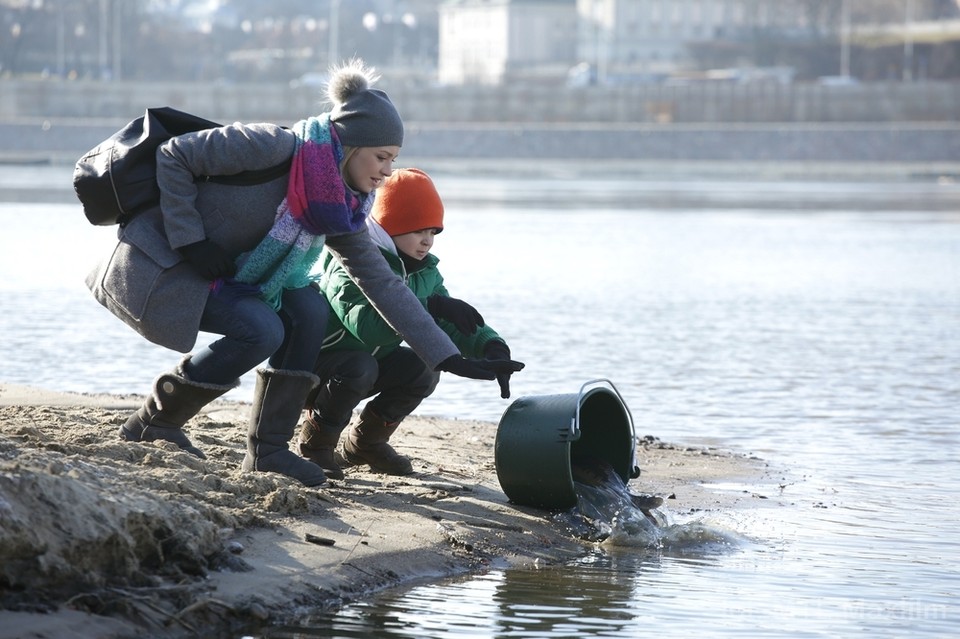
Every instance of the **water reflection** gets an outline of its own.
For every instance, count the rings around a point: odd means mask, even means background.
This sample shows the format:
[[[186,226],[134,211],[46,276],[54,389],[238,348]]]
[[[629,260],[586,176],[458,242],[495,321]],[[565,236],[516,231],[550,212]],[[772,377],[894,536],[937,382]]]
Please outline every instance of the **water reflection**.
[[[614,633],[625,632],[633,618],[632,603],[634,591],[633,575],[645,568],[646,560],[631,561],[629,566],[619,564],[612,555],[598,555],[589,560],[564,570],[555,569],[539,570],[514,570],[503,573],[493,594],[495,617],[491,625],[495,636],[555,637],[572,636],[609,636]]]

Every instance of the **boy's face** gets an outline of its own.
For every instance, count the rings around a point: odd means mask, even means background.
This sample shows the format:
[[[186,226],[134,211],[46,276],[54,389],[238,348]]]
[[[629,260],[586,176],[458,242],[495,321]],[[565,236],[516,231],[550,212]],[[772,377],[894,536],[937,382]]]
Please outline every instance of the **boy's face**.
[[[385,178],[391,175],[394,162],[400,151],[400,146],[385,146],[383,147],[359,147],[349,158],[344,168],[345,178],[348,184],[357,191],[368,194],[382,184]]]
[[[437,232],[435,228],[428,228],[400,235],[392,236],[397,249],[403,253],[418,260],[423,260],[429,253],[433,245]]]

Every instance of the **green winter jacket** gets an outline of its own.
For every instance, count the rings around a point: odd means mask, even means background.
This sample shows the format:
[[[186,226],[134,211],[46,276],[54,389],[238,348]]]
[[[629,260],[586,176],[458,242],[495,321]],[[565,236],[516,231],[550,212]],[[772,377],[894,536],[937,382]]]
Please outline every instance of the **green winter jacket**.
[[[318,285],[332,307],[322,351],[345,350],[362,350],[370,353],[379,359],[396,349],[404,340],[380,316],[332,253],[324,248],[317,267],[321,269]],[[367,222],[371,237],[381,250],[392,270],[401,277],[424,306],[431,295],[448,295],[442,276],[437,267],[439,259],[430,253],[425,259],[427,264],[415,272],[408,274],[389,235],[374,221],[368,218]],[[482,326],[472,335],[464,335],[452,323],[445,320],[436,320],[439,326],[467,358],[482,358],[484,346],[492,339],[504,340],[488,325]]]

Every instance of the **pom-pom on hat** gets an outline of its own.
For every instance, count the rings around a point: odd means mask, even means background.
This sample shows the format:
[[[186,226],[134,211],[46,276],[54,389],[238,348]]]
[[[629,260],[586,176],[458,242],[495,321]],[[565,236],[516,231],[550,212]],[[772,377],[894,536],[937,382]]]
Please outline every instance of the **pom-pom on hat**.
[[[376,191],[371,216],[391,237],[434,227],[438,232],[442,231],[444,209],[442,201],[430,177],[421,170],[413,168],[396,169]]]
[[[404,131],[400,115],[384,91],[370,88],[380,77],[356,58],[333,71],[327,87],[327,97],[333,104],[331,119],[342,145],[354,147],[402,146]]]

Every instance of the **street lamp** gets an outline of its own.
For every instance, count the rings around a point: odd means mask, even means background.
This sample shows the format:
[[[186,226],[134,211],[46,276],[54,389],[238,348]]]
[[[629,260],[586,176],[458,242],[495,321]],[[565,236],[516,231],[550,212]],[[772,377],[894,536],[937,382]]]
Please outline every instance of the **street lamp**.
[[[847,78],[850,74],[849,64],[850,54],[850,21],[848,0],[842,0],[841,7],[841,50],[840,77]]]
[[[905,0],[904,29],[904,54],[903,81],[908,82],[912,82],[913,50],[913,43],[911,31],[911,27],[913,8],[913,0]]]
[[[328,64],[331,66],[338,64],[339,52],[339,45],[338,41],[339,35],[339,14],[340,0],[330,0],[329,13],[328,42]]]

